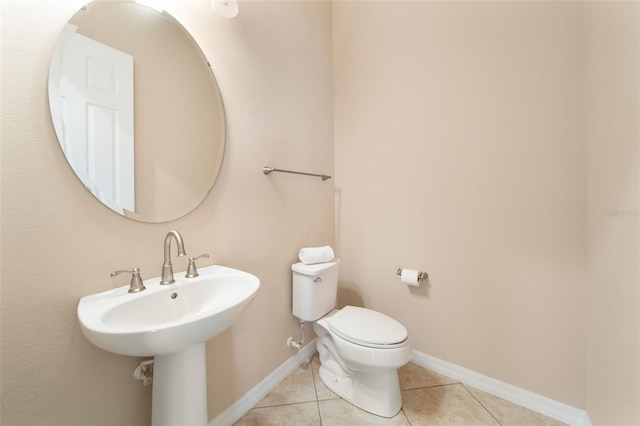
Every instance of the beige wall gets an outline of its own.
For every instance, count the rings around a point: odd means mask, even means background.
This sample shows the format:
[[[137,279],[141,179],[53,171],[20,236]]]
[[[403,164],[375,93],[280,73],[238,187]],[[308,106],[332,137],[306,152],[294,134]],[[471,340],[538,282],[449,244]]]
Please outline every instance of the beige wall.
[[[127,283],[126,277],[113,282],[107,274],[117,268],[139,266],[147,279],[159,274],[164,233],[174,228],[183,233],[189,254],[212,253],[209,262],[241,268],[260,276],[263,288],[235,325],[208,344],[209,415],[213,418],[291,356],[283,341],[298,330],[290,311],[290,266],[300,245],[334,244],[343,260],[340,302],[368,306],[396,317],[408,327],[415,349],[586,410],[596,424],[638,424],[639,341],[638,236],[639,171],[638,166],[638,3],[510,2],[335,2],[332,11],[329,2],[242,2],[239,18],[226,21],[212,14],[205,2],[190,2],[176,11],[214,65],[227,111],[228,145],[219,181],[202,205],[185,218],[166,224],[142,224],[114,215],[85,192],[62,157],[50,122],[46,94],[48,62],[58,32],[83,1],[2,1],[2,223],[2,330],[2,424],[148,424],[151,393],[131,378],[137,359],[112,355],[93,347],[80,333],[75,314],[78,297]],[[335,174],[335,230],[333,182],[260,172],[264,164]],[[395,271],[399,266],[428,270],[431,279],[414,292],[400,283]],[[187,267],[183,258],[174,260],[176,271]],[[331,125],[335,118],[335,168]]]
[[[587,2],[584,8],[585,47],[585,117],[586,129],[588,201],[587,208],[588,239],[586,295],[587,329],[587,391],[586,395],[588,412],[594,424],[637,425],[640,421],[640,267],[639,255],[640,159],[639,153],[640,133],[640,2]]]
[[[243,2],[238,19],[225,20],[214,15],[206,1],[189,2],[179,11],[186,26],[200,42],[217,75],[227,111],[228,145],[218,182],[203,204],[185,218],[166,224],[143,224],[118,216],[98,203],[86,192],[64,160],[50,122],[47,99],[47,71],[56,35],[83,1],[2,1],[2,30],[2,330],[1,423],[9,425],[77,424],[136,425],[150,423],[150,391],[131,377],[138,359],[112,355],[89,344],[80,332],[75,312],[79,297],[128,283],[128,278],[110,279],[109,271],[138,265],[145,279],[160,275],[163,237],[171,228],[181,231],[189,254],[211,253],[212,257],[200,264],[222,264],[252,272],[261,279],[261,290],[233,327],[208,343],[209,415],[213,418],[284,362],[293,353],[285,344],[287,337],[298,330],[290,311],[290,268],[300,246],[334,244],[333,182],[285,175],[263,176],[263,165],[333,173],[331,94],[330,2]],[[185,258],[174,259],[175,270],[186,270]]]
[[[345,2],[334,3],[334,99],[337,205],[338,248],[344,292],[341,302],[359,303],[388,314],[405,324],[417,350],[577,407],[584,408],[584,307],[585,151],[583,136],[582,27],[581,3],[571,2]],[[413,292],[394,274],[399,266],[429,272],[430,280]]]
[[[342,303],[359,303],[390,314],[407,325],[416,349],[588,411],[595,424],[631,425],[640,423],[640,303],[639,240],[640,174],[638,154],[640,126],[640,2],[336,2],[334,6],[334,98],[338,248],[342,260]],[[430,281],[417,290],[402,287],[394,273],[398,266],[428,270]]]

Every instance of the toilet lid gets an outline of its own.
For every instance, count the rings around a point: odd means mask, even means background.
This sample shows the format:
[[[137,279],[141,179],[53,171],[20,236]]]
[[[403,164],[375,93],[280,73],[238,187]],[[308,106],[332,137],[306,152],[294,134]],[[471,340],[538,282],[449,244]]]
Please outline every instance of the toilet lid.
[[[346,306],[331,317],[328,322],[328,328],[342,338],[351,342],[365,346],[374,346],[395,345],[403,342],[407,339],[408,335],[406,328],[397,321],[390,317],[379,312],[364,308],[350,306]]]

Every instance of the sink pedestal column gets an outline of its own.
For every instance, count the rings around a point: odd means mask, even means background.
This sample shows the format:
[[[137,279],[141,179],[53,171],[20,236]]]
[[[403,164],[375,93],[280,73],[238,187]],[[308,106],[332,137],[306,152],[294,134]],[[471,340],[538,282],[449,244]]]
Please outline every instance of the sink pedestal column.
[[[152,400],[152,426],[176,425],[195,426],[206,426],[208,423],[205,343],[198,343],[183,351],[176,354],[155,356],[154,363]]]

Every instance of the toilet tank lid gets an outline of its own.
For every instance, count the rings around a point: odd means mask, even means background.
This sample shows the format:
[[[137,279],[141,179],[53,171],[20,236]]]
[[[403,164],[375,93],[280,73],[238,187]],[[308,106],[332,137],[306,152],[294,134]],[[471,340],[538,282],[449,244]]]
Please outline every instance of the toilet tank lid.
[[[394,319],[382,313],[369,309],[352,306],[346,306],[331,317],[328,322],[329,328],[341,337],[354,343],[366,346],[375,345],[393,345],[404,342],[408,337],[408,333],[405,327],[400,323]]]
[[[335,257],[332,261],[323,263],[313,264],[305,264],[301,262],[296,263],[291,266],[292,271],[297,272],[301,274],[308,275],[317,275],[326,271],[338,264],[341,260]]]

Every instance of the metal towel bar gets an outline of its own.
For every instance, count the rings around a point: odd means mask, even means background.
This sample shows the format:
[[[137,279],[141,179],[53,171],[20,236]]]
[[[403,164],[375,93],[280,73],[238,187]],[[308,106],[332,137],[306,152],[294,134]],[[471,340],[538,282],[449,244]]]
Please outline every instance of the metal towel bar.
[[[332,177],[327,175],[321,174],[316,174],[303,172],[286,170],[274,168],[272,167],[266,166],[264,167],[263,168],[263,172],[266,176],[267,175],[273,172],[279,172],[295,174],[311,176],[315,177],[319,177],[324,181],[331,178]]]

